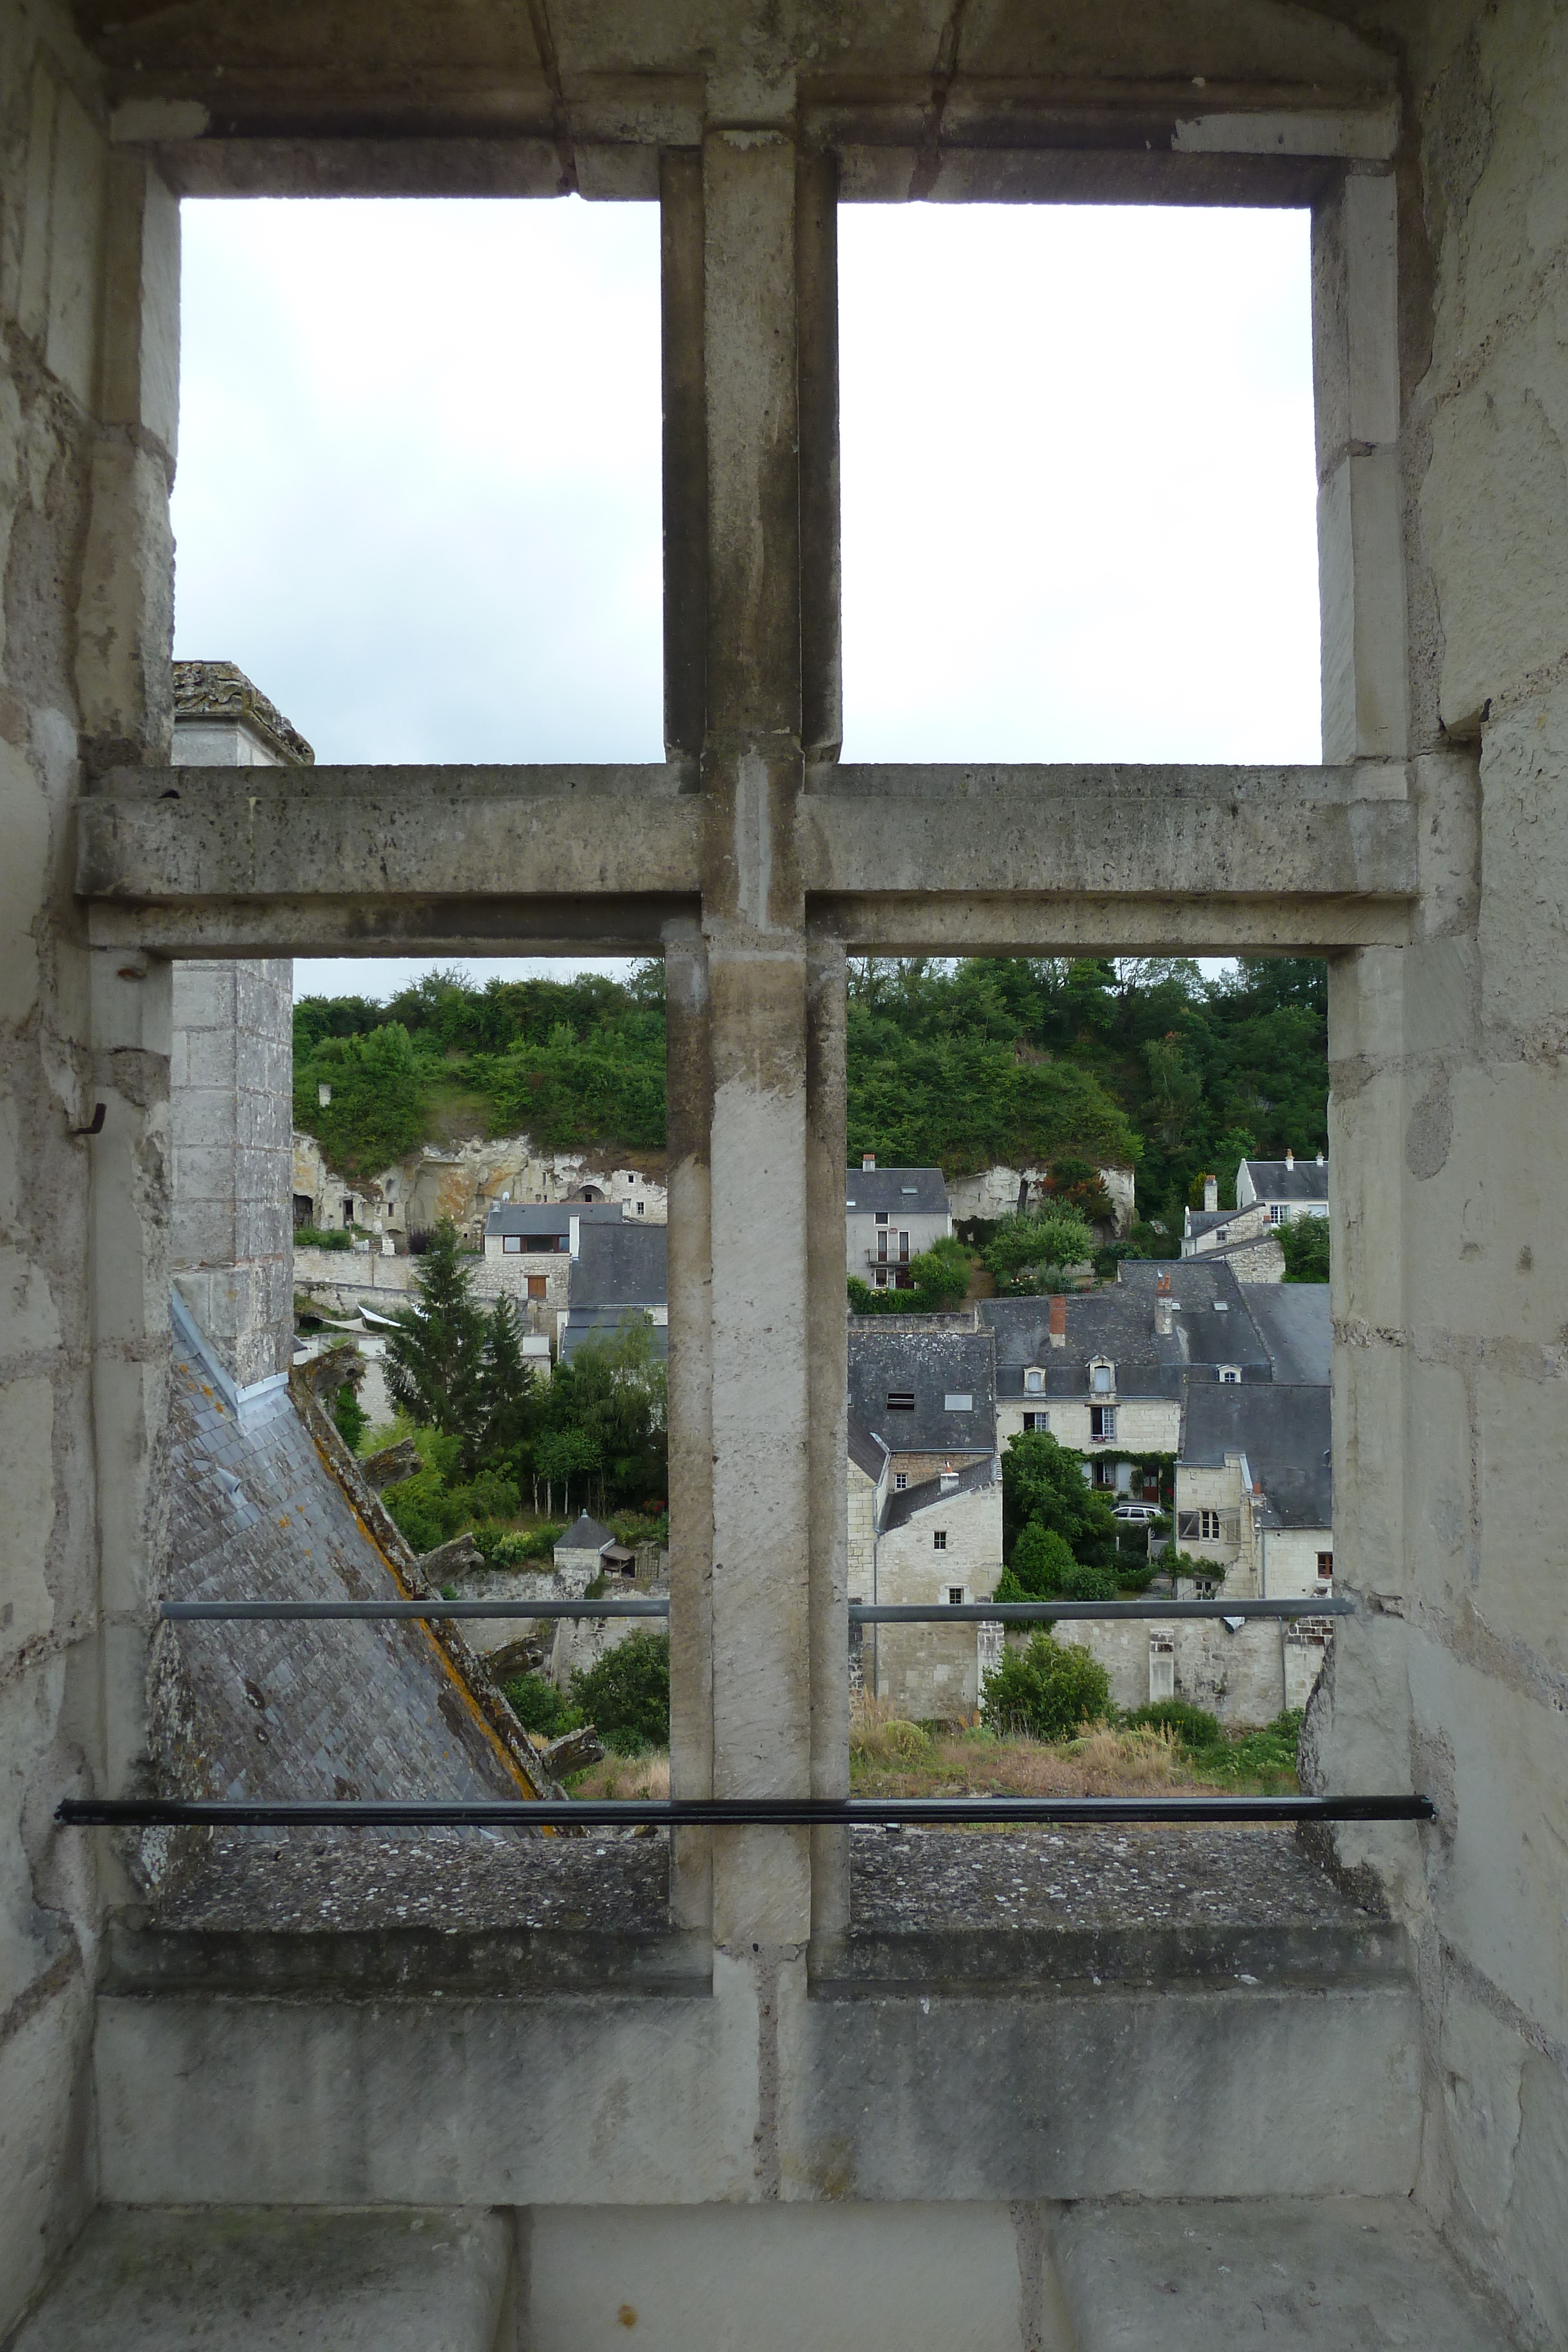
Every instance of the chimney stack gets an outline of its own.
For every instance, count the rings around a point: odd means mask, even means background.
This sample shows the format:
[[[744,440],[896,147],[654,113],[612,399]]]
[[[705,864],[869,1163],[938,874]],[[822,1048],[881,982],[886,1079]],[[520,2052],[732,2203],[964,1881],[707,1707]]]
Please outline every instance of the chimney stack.
[[[1064,1296],[1057,1295],[1051,1297],[1049,1304],[1049,1342],[1053,1349],[1064,1349],[1066,1345],[1066,1300]]]
[[[1288,1172],[1293,1171],[1294,1165],[1293,1150],[1288,1147],[1285,1156],[1285,1165]]]
[[[1212,1213],[1218,1211],[1218,1189],[1217,1179],[1212,1175],[1207,1175],[1204,1180],[1203,1202],[1204,1212]]]
[[[873,1171],[876,1167],[876,1158],[874,1153],[867,1152],[862,1155],[862,1171]]]
[[[1316,1165],[1321,1168],[1324,1165],[1324,1154],[1320,1150],[1316,1156]]]
[[[1162,1337],[1170,1336],[1173,1329],[1174,1301],[1170,1276],[1166,1274],[1159,1276],[1156,1283],[1155,1328],[1156,1336]]]

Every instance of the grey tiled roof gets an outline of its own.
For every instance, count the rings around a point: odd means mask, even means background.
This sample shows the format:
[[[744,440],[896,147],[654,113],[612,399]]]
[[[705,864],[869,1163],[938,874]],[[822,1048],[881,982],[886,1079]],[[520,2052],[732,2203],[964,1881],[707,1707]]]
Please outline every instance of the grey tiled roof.
[[[852,1416],[849,1422],[847,1446],[850,1460],[874,1482],[880,1478],[887,1457],[870,1432]]]
[[[591,1342],[606,1341],[645,1311],[629,1304],[570,1308],[560,1329],[560,1359],[570,1362],[580,1348]],[[653,1324],[647,1332],[654,1360],[666,1360],[668,1353],[668,1326]]]
[[[626,1223],[620,1202],[495,1203],[487,1213],[486,1236],[508,1234],[569,1235],[570,1221],[575,1218],[581,1223]]]
[[[1331,1378],[1333,1339],[1329,1285],[1281,1283],[1248,1286],[1248,1307],[1270,1359],[1275,1381],[1327,1385]]]
[[[883,1517],[882,1533],[903,1525],[918,1513],[959,1495],[967,1495],[990,1486],[995,1482],[992,1464],[988,1459],[961,1470],[954,1480],[945,1486],[940,1477],[924,1480],[904,1490],[890,1493]]]
[[[943,1172],[937,1168],[901,1169],[881,1168],[872,1171],[850,1169],[846,1183],[846,1205],[861,1213],[883,1212],[895,1213],[946,1214],[949,1205]]]
[[[570,1307],[656,1306],[667,1301],[667,1227],[620,1219],[583,1224],[579,1235],[579,1257],[573,1262],[570,1277]]]
[[[557,1549],[597,1551],[614,1541],[612,1531],[583,1511],[569,1528],[557,1539]]]
[[[1331,1527],[1333,1506],[1330,1390],[1324,1385],[1272,1382],[1257,1387],[1194,1383],[1187,1393],[1181,1461],[1195,1466],[1220,1466],[1228,1452],[1244,1454],[1254,1479],[1263,1485],[1268,1506],[1267,1523],[1285,1528]]]
[[[1244,1216],[1253,1213],[1258,1204],[1252,1203],[1245,1209],[1233,1209],[1210,1212],[1187,1209],[1185,1217],[1185,1230],[1189,1236],[1196,1237],[1216,1231],[1239,1216]]]
[[[1066,1345],[1051,1347],[1048,1297],[981,1301],[979,1316],[997,1334],[998,1394],[1008,1399],[1024,1396],[1024,1369],[1038,1365],[1046,1375],[1045,1396],[1087,1396],[1091,1361],[1106,1357],[1115,1367],[1117,1396],[1179,1397],[1182,1380],[1195,1369],[1236,1365],[1245,1382],[1272,1378],[1269,1355],[1248,1311],[1250,1290],[1239,1283],[1230,1265],[1208,1255],[1186,1260],[1123,1262],[1115,1285],[1065,1297]],[[1155,1330],[1157,1284],[1168,1276],[1173,1310],[1171,1332],[1163,1336]]]
[[[895,1318],[902,1328],[891,1330],[879,1328],[878,1318],[861,1318],[851,1321],[849,1336],[849,1414],[869,1433],[881,1437],[894,1452],[992,1452],[995,1444],[996,1420],[995,1347],[989,1330],[913,1330],[913,1318]],[[892,1393],[914,1394],[913,1410],[888,1410],[887,1398]],[[964,1395],[973,1400],[967,1409],[947,1410],[948,1395]]]
[[[1328,1195],[1328,1168],[1326,1160],[1320,1168],[1314,1159],[1297,1159],[1292,1169],[1282,1160],[1248,1160],[1245,1163],[1259,1199],[1264,1201],[1327,1202]]]

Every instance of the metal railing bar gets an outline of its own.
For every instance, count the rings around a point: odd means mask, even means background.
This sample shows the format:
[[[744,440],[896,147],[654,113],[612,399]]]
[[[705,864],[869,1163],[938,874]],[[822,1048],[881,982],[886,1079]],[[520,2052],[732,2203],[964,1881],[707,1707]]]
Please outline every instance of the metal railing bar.
[[[1230,1618],[1283,1620],[1354,1614],[1352,1601],[1337,1597],[1267,1600],[1063,1601],[946,1604],[851,1604],[848,1613],[851,1624],[909,1622],[995,1622],[1020,1624],[1062,1621],[1147,1621]],[[163,1601],[159,1613],[165,1621],[296,1620],[575,1619],[667,1618],[667,1600],[622,1598],[573,1601],[523,1601],[494,1599],[308,1601]]]
[[[942,1825],[958,1823],[1188,1823],[1423,1821],[1434,1818],[1433,1801],[1419,1793],[1331,1796],[984,1797],[829,1799],[506,1800],[446,1802],[356,1800],[283,1801],[71,1799],[61,1801],[54,1818],[64,1825],[245,1827],[584,1826],[599,1827]]]

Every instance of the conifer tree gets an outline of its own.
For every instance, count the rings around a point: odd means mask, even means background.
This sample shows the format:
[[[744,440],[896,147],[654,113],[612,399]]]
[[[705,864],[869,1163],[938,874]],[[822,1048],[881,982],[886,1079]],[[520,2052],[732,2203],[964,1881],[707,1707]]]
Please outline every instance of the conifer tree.
[[[484,1413],[484,1370],[487,1321],[474,1297],[470,1275],[460,1253],[455,1227],[445,1221],[436,1226],[417,1278],[417,1303],[402,1309],[393,1319],[397,1328],[388,1339],[384,1366],[387,1389],[394,1405],[422,1425],[434,1426],[457,1439],[465,1456],[472,1457],[481,1439]]]

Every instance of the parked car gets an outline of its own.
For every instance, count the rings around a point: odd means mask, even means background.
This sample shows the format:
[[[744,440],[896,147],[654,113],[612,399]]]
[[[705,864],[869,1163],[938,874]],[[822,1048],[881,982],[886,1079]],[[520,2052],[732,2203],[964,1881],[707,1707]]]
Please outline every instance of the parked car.
[[[1142,1502],[1123,1500],[1115,1505],[1113,1515],[1118,1521],[1136,1525],[1148,1525],[1164,1516],[1157,1505]]]

